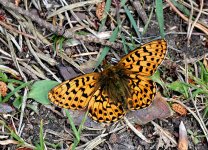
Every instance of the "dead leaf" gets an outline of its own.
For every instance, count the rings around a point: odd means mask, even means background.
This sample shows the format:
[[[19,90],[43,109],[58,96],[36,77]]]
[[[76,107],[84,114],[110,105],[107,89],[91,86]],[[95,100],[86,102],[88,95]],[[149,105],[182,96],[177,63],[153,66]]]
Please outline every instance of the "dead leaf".
[[[93,72],[93,69],[97,62],[93,60],[90,60],[86,61],[86,62],[81,64],[80,67],[85,73],[88,73]]]
[[[61,75],[64,79],[64,80],[68,80],[78,76],[82,74],[80,74],[76,73],[73,68],[68,66],[69,67],[62,66],[58,66],[59,71]]]
[[[161,95],[162,94],[158,93],[157,94],[154,99],[151,105],[148,107],[147,108],[135,111],[131,111],[127,113],[127,117],[131,123],[132,122],[133,122],[137,124],[145,124],[155,119],[160,118],[158,119],[163,119],[171,116],[172,114],[171,108],[170,108],[168,104],[165,100]]]
[[[0,103],[0,114],[5,114],[10,113],[14,111],[15,111],[15,109],[9,105],[5,103]]]
[[[75,125],[80,125],[85,115],[86,111],[87,110],[80,110],[78,111],[74,110],[76,111],[70,110],[68,110],[70,114],[73,119]],[[91,119],[91,118],[87,116],[86,120],[84,124],[85,127],[87,127],[95,129],[103,129],[104,127],[104,125],[96,122]]]

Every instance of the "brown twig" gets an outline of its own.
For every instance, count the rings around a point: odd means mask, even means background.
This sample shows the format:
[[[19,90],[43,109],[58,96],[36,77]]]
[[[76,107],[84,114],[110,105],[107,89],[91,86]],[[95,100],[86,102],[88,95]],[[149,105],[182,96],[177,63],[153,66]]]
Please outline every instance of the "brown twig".
[[[201,15],[204,3],[204,0],[201,0],[200,6],[200,10],[196,18],[192,23],[190,30],[190,34],[188,36],[188,41],[189,41],[191,37],[191,33],[192,33],[194,28],[196,24],[199,19],[199,18]],[[191,18],[190,17],[190,19],[191,19]]]
[[[184,15],[174,6],[170,0],[166,0],[166,1],[170,6],[181,18],[187,22],[190,20]],[[196,27],[202,31],[207,35],[208,35],[208,29],[201,24],[200,23],[196,23],[195,26]],[[193,23],[193,21],[190,22]]]
[[[2,21],[0,21],[0,25],[9,30],[20,34],[25,36],[31,39],[37,39],[35,37],[30,35],[23,32],[21,32],[18,30],[9,25]]]
[[[59,35],[61,35],[65,37],[66,38],[73,38],[79,40],[86,41],[84,42],[89,42],[98,43],[104,45],[109,46],[115,49],[119,49],[123,47],[121,43],[115,43],[101,39],[100,39],[93,37],[89,38],[85,36],[81,35],[74,34],[73,29],[65,30],[64,28],[57,26],[52,25],[51,23],[47,22],[39,17],[39,16],[33,14],[28,11],[16,6],[12,3],[5,0],[0,0],[0,4],[1,4],[6,7],[15,11],[18,12],[18,13],[30,18],[31,19],[35,22],[39,24],[39,25],[44,27]]]
[[[130,1],[136,10],[139,16],[139,18],[140,16],[144,24],[147,24],[148,20],[147,14],[146,13],[144,9],[140,3],[140,1],[139,0],[135,1],[136,0],[130,0]]]

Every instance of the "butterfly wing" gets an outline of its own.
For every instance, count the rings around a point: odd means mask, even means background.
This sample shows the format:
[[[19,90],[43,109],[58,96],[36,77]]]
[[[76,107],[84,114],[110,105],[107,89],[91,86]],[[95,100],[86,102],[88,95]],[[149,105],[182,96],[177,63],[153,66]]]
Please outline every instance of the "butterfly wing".
[[[97,89],[97,79],[101,76],[97,73],[91,73],[89,74],[83,75],[78,77],[71,80],[68,80],[62,83],[55,87],[49,92],[48,96],[49,100],[55,104],[60,107],[74,110],[77,109],[83,109],[87,107],[88,105],[89,112],[89,116],[94,120],[98,122],[108,123],[117,121],[119,118],[123,117],[124,113],[123,107],[122,107],[121,103],[114,103],[112,99],[111,101],[106,93],[105,95],[103,90]]]
[[[121,118],[122,118],[125,113],[123,109],[122,104],[118,102],[119,103],[114,103],[114,101],[110,99],[108,95],[104,93],[105,92],[99,89],[94,94],[89,103],[88,109],[89,111],[89,116],[94,120],[101,123],[111,123],[116,121]]]
[[[72,110],[79,109],[85,109],[88,104],[95,90],[96,85],[99,74],[97,73],[92,73],[84,75],[75,78],[71,80],[67,80],[55,87],[48,93],[48,97],[50,101],[60,107],[70,109],[74,109]]]
[[[156,86],[154,82],[147,77],[143,77],[136,74],[132,74],[130,75],[131,79],[129,83],[130,88],[131,86],[132,92],[132,97],[128,98],[127,101],[128,108],[131,110],[136,110],[144,108],[149,106],[152,102],[156,93]]]
[[[49,92],[48,97],[53,103],[61,107],[71,109],[85,109],[88,105],[89,115],[95,121],[107,123],[114,122],[123,117],[125,113],[121,103],[114,100],[110,98],[106,91],[101,90],[98,84],[99,73],[90,73],[64,82],[54,88]],[[167,45],[165,40],[156,40],[141,46],[127,55],[122,58],[118,64],[118,66],[121,66],[126,69],[129,76],[129,86],[132,90],[132,97],[127,99],[127,105],[129,109],[134,110],[146,107],[150,104],[154,97],[156,92],[156,88],[155,83],[147,77],[150,76],[154,73],[164,58],[167,50]]]
[[[129,75],[130,79],[129,80],[129,87],[131,87],[132,95],[131,97],[127,99],[127,105],[130,110],[137,110],[149,106],[152,102],[156,93],[156,87],[155,83],[148,78],[149,76],[153,75],[159,65],[160,65],[164,58],[167,51],[167,44],[165,40],[161,39],[162,40],[156,40],[143,45],[128,54],[122,58],[118,64],[118,65],[122,65],[127,71]]]
[[[142,76],[149,76],[153,75],[157,68],[161,63],[164,58],[167,51],[167,44],[165,40],[161,39],[162,40],[156,40],[143,45],[131,52],[125,56],[119,61],[118,65],[121,65],[130,71],[130,72],[137,73]]]

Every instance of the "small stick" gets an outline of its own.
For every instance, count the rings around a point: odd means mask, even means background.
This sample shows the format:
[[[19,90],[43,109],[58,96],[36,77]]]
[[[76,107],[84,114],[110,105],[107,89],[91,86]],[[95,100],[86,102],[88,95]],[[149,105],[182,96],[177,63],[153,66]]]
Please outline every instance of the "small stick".
[[[140,1],[138,0],[134,1],[136,0],[130,0],[130,1],[135,8],[139,16],[139,18],[140,16],[144,24],[147,24],[148,20],[147,14],[146,13],[144,9],[140,3]]]
[[[130,123],[126,117],[124,117],[124,120],[129,128],[138,136],[143,140],[148,143],[150,143],[152,142],[148,139],[140,132]]]
[[[187,22],[190,20],[184,15],[174,6],[170,0],[166,0],[166,1],[170,6],[181,18]],[[202,31],[207,35],[208,35],[208,29],[206,27],[199,23],[196,23],[195,26],[196,27]],[[193,21],[190,22],[193,23]]]
[[[0,25],[9,30],[13,32],[16,32],[25,36],[31,39],[37,39],[35,37],[30,35],[23,32],[21,32],[18,30],[9,25],[2,21],[0,21]]]
[[[21,14],[28,17],[41,26],[42,26],[53,32],[63,36],[66,38],[73,38],[75,39],[84,41],[89,42],[97,43],[111,47],[115,49],[121,49],[123,47],[121,43],[115,43],[101,39],[100,39],[93,37],[88,38],[88,37],[81,35],[74,34],[73,29],[65,30],[64,28],[57,26],[55,26],[48,22],[42,19],[38,16],[33,14],[28,11],[16,6],[12,3],[6,0],[0,0],[0,4],[17,12],[20,14]]]

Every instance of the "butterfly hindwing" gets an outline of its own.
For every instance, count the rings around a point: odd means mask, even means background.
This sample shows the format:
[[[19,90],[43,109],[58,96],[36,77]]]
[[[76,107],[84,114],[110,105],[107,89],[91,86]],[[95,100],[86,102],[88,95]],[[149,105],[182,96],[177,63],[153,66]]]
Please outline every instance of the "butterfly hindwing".
[[[162,40],[156,40],[143,45],[131,52],[125,56],[120,60],[118,64],[123,66],[130,71],[137,73],[142,76],[149,76],[153,75],[157,68],[161,63],[165,56],[167,49],[167,44],[165,40],[161,39]]]
[[[95,90],[96,82],[97,84],[97,79],[99,75],[98,73],[91,73],[89,74],[83,75],[75,78],[71,80],[67,80],[55,87],[48,93],[48,97],[50,100],[52,102],[58,106],[69,109],[74,109],[72,110],[79,109],[85,109],[88,104],[91,97],[91,96]]]
[[[109,99],[109,98],[103,91],[99,89],[94,94],[89,103],[88,109],[89,111],[89,116],[94,120],[101,123],[101,122],[106,123],[114,122],[123,117],[124,113],[123,107],[122,107],[121,103],[114,103],[114,101]]]
[[[131,81],[130,79],[129,86],[131,87],[132,91],[132,97],[127,99],[128,108],[131,110],[136,110],[144,108],[149,106],[152,102],[156,93],[156,86],[154,82],[147,77],[143,77],[136,74],[132,74],[129,76],[133,79]]]

